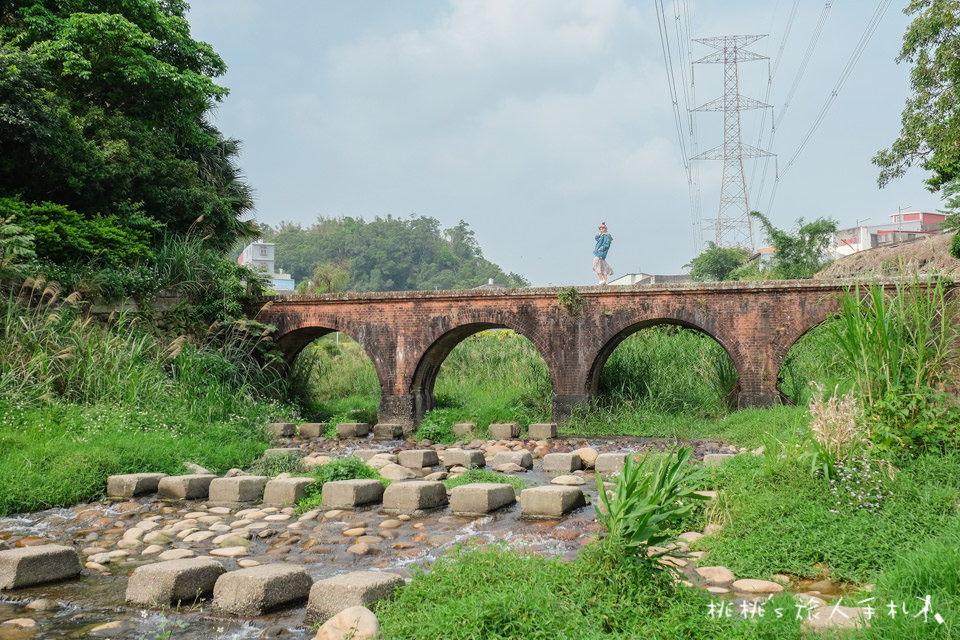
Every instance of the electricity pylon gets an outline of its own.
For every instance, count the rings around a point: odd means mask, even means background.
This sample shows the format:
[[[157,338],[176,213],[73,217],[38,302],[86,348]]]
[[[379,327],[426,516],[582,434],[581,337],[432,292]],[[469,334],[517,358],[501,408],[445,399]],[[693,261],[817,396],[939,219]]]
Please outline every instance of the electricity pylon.
[[[724,95],[698,107],[693,111],[724,111],[724,135],[723,144],[695,156],[692,160],[723,160],[723,168],[719,211],[714,229],[716,245],[722,247],[744,247],[756,251],[742,159],[774,155],[766,151],[744,143],[741,134],[741,111],[747,109],[766,108],[772,106],[739,94],[738,79],[738,62],[761,60],[768,58],[743,49],[748,45],[766,36],[764,35],[746,35],[703,38],[694,41],[715,48],[715,52],[695,61],[695,63],[724,63]]]

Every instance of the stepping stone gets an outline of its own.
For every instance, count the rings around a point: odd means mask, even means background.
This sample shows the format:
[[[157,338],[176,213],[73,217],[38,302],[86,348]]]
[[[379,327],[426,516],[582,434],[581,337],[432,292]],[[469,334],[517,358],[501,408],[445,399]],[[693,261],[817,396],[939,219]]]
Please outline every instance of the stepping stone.
[[[158,485],[158,496],[161,500],[192,499],[204,499],[208,497],[210,483],[217,477],[211,474],[189,474],[178,476],[167,476],[161,479]]]
[[[374,426],[373,433],[374,439],[381,440],[391,440],[403,438],[403,429],[402,425],[393,423],[379,423]]]
[[[476,424],[467,422],[469,423],[459,423],[451,425],[451,430],[454,435],[459,438],[462,438],[471,434],[476,428]]]
[[[326,482],[322,488],[322,503],[324,507],[335,509],[353,509],[359,506],[372,503],[378,503],[382,501],[384,492],[384,486],[379,480],[371,479],[352,479],[348,480]]]
[[[299,427],[299,433],[300,437],[313,438],[321,437],[327,427],[327,423],[302,423]]]
[[[353,452],[353,456],[358,457],[366,463],[369,463],[373,457],[381,454],[392,455],[390,450],[386,449],[361,449]]]
[[[107,496],[114,497],[131,498],[137,495],[157,492],[158,484],[168,474],[156,473],[141,473],[137,474],[114,475],[108,477]]]
[[[366,437],[370,432],[370,425],[367,423],[341,423],[336,426],[336,429],[338,438],[353,438]]]
[[[442,482],[426,481],[410,481],[391,484],[385,491],[383,495],[383,512],[390,514],[413,514],[417,512],[431,510],[446,505],[448,501],[445,487]]]
[[[718,583],[725,583],[735,581],[735,576],[731,571],[725,567],[721,566],[710,566],[706,567],[699,567],[696,569],[696,573],[709,582]]]
[[[586,504],[583,493],[580,489],[574,487],[550,485],[540,487],[530,488],[522,490],[520,495],[521,507],[521,514],[522,518],[541,519],[551,519],[560,517]]]
[[[269,611],[308,598],[313,581],[302,566],[282,564],[267,564],[241,569],[223,574],[215,583],[213,604],[222,611],[241,616],[257,616]]]
[[[542,466],[544,472],[569,472],[583,469],[583,462],[577,454],[571,453],[553,453],[543,456]]]
[[[398,481],[409,480],[419,477],[411,470],[398,464],[389,463],[379,468],[378,472],[382,478],[395,482]]]
[[[486,466],[486,459],[481,451],[457,449],[447,449],[443,459],[443,466],[449,469],[456,466],[461,466],[469,470],[473,466],[480,468]]]
[[[295,435],[296,431],[296,424],[292,423],[282,422],[280,423],[271,423],[267,424],[268,431],[273,435],[277,437],[291,437]]]
[[[705,454],[703,460],[703,464],[707,466],[716,466],[722,464],[735,457],[735,454],[721,453],[712,453],[708,454]]]
[[[410,450],[400,451],[398,455],[399,464],[404,467],[411,469],[421,469],[425,467],[431,467],[439,465],[439,459],[436,451],[431,449],[424,450]]]
[[[753,579],[741,579],[732,583],[732,587],[737,591],[749,593],[778,593],[783,591],[783,586],[775,582]]]
[[[459,516],[481,516],[506,506],[515,504],[516,498],[514,488],[508,484],[490,483],[475,483],[456,487],[451,491],[450,500],[450,508],[452,513]]]
[[[371,571],[357,571],[336,576],[315,582],[310,590],[305,619],[311,620],[324,620],[350,607],[369,605],[383,599],[392,598],[396,588],[404,585],[404,579],[399,575],[387,572]]]
[[[263,495],[265,486],[269,479],[265,476],[237,476],[229,478],[216,478],[209,484],[209,501],[215,503],[227,503],[232,504],[246,502],[252,502],[260,500]]]
[[[542,440],[553,439],[557,437],[557,425],[553,423],[539,423],[537,424],[530,424],[528,428],[528,434],[530,439],[535,440]]]
[[[503,423],[499,424],[489,424],[489,431],[491,438],[498,440],[506,440],[518,438],[521,432],[521,426],[517,423]]]
[[[218,578],[226,572],[221,562],[208,558],[190,558],[173,560],[144,565],[135,569],[128,581],[125,598],[126,602],[141,605],[162,607],[182,603],[189,606],[200,597],[211,593]]]
[[[316,481],[312,478],[295,477],[297,478],[280,478],[271,480],[266,483],[263,499],[263,505],[275,505],[292,506],[299,500],[305,496],[305,487]]]
[[[496,467],[504,464],[513,463],[528,470],[533,468],[533,459],[531,454],[526,451],[515,452],[509,451],[504,452],[499,452],[492,458],[491,466]]]
[[[81,566],[77,551],[72,547],[50,544],[0,551],[0,589],[15,589],[72,578],[80,574]]]
[[[628,453],[605,453],[597,455],[594,465],[596,473],[603,475],[611,475],[622,471],[625,465],[626,458],[632,454]]]

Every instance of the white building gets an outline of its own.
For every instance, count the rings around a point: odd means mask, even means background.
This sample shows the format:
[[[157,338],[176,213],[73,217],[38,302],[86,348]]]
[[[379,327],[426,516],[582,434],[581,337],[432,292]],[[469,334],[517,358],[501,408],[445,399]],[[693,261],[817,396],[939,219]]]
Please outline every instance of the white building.
[[[263,271],[268,274],[272,281],[271,285],[275,291],[295,291],[295,282],[290,274],[284,274],[282,270],[275,271],[275,245],[258,240],[245,247],[238,259],[239,264],[245,265],[254,270]]]
[[[850,255],[864,250],[892,245],[939,233],[946,215],[938,213],[918,212],[900,212],[891,215],[891,223],[876,225],[865,225],[836,231],[833,235],[828,250],[831,257],[835,259]]]

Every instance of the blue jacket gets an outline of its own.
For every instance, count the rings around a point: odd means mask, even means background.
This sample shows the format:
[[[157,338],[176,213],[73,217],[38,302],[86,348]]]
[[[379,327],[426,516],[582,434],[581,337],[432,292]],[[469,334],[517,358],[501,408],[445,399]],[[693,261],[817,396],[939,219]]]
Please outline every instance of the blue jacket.
[[[595,236],[596,245],[592,255],[605,259],[611,243],[611,235],[605,233]]]

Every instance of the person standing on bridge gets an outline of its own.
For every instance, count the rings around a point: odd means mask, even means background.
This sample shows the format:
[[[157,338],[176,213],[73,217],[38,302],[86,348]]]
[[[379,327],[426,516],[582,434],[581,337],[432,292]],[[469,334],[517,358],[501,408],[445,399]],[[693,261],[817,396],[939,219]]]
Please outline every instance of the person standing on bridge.
[[[598,285],[607,285],[607,276],[614,274],[613,270],[606,261],[606,257],[612,241],[612,237],[607,231],[606,223],[602,222],[599,227],[599,234],[595,236],[596,245],[594,250],[593,271],[600,278]]]

